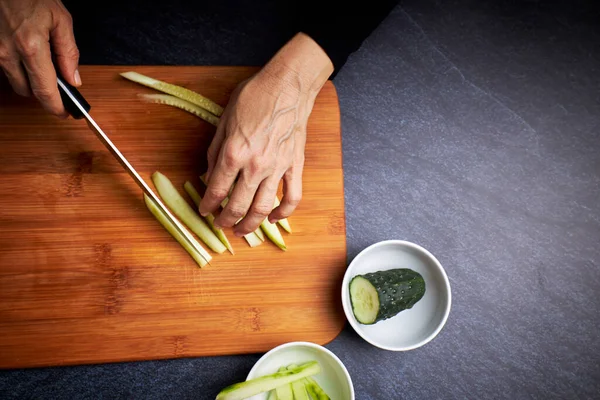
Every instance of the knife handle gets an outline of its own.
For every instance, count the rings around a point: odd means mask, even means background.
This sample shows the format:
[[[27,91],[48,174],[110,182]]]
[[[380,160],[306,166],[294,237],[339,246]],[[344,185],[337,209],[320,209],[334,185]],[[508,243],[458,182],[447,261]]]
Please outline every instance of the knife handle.
[[[61,98],[64,106],[67,112],[75,119],[82,119],[84,116],[83,112],[79,108],[68,95],[67,90],[80,103],[87,112],[89,112],[91,108],[90,104],[86,100],[76,88],[68,83],[61,75],[57,67],[56,72],[57,76],[57,80],[61,82],[65,88],[64,88],[59,84],[58,86]]]

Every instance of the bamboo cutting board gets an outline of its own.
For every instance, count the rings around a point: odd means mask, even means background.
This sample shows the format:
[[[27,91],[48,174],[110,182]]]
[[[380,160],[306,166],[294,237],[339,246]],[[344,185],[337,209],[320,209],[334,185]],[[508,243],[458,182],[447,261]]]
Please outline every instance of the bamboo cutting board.
[[[317,98],[309,123],[302,202],[289,220],[294,231],[291,235],[282,230],[289,251],[284,252],[268,241],[253,249],[226,229],[236,255],[212,253],[213,263],[202,270],[147,210],[139,188],[82,120],[60,120],[45,113],[33,99],[23,99],[4,87],[0,92],[0,368],[64,365],[262,352],[287,341],[303,340],[324,344],[337,337],[345,322],[340,300],[340,286],[346,266],[346,252],[340,117],[335,87],[329,81]],[[156,169],[167,175],[186,197],[182,184],[190,179],[202,194],[204,189],[198,177],[206,169],[206,150],[216,129],[202,120],[172,106],[141,103],[136,93],[159,93],[124,79],[117,73],[132,70],[195,90],[225,106],[234,86],[257,70],[251,67],[134,67],[82,66],[83,85],[80,90],[92,107],[91,114],[152,188],[150,176]]]

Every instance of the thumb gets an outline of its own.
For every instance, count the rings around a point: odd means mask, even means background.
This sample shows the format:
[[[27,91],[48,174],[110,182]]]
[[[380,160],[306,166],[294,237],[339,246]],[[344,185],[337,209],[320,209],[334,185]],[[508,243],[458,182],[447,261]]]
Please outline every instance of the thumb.
[[[68,82],[72,85],[78,87],[82,84],[80,75],[78,70],[79,56],[79,51],[75,41],[72,20],[68,13],[62,15],[56,19],[56,23],[50,34],[50,40],[55,58],[61,73]]]

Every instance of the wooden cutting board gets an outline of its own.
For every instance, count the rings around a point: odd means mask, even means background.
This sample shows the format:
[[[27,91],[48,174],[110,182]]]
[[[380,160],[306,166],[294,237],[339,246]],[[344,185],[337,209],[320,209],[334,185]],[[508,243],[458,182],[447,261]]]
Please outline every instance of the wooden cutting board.
[[[146,209],[139,188],[82,120],[61,120],[46,114],[33,99],[21,98],[5,87],[0,92],[0,368],[46,366],[263,352],[285,342],[301,340],[324,344],[337,337],[345,321],[340,299],[341,283],[346,266],[345,218],[339,108],[335,88],[329,81],[317,98],[308,126],[302,202],[290,219],[293,235],[282,231],[289,250],[285,253],[268,241],[253,249],[226,229],[236,255],[212,253],[213,263],[202,270]],[[150,176],[157,169],[169,177],[185,196],[182,185],[189,178],[203,194],[204,188],[197,177],[206,170],[206,149],[216,129],[202,120],[172,106],[141,103],[136,93],[158,93],[122,78],[117,73],[132,70],[198,91],[224,106],[235,86],[257,70],[244,67],[134,67],[82,66],[83,85],[80,90],[92,106],[91,114],[152,188]]]

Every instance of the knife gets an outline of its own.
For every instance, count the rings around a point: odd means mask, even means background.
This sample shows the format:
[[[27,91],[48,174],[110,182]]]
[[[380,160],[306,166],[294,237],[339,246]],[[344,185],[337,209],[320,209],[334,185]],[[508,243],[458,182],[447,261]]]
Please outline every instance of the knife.
[[[62,77],[57,69],[56,71],[59,90],[62,101],[67,112],[75,119],[86,119],[89,128],[95,133],[98,138],[106,147],[127,171],[141,189],[152,199],[167,218],[176,228],[185,239],[191,247],[195,249],[209,264],[211,257],[198,243],[176,218],[172,214],[163,203],[159,197],[155,194],[125,157],[118,149],[95,121],[90,114],[91,106],[76,88],[71,85]]]

